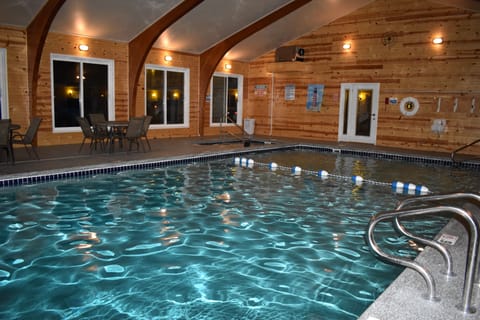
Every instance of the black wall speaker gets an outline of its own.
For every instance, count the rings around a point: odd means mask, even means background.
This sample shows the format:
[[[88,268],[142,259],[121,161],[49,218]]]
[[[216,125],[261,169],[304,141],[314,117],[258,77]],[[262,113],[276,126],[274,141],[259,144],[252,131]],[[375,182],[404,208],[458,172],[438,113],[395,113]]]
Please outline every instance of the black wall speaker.
[[[284,47],[280,47],[276,49],[275,57],[275,61],[278,62],[285,62],[300,61],[304,61],[304,49],[299,47],[293,46],[286,46]]]

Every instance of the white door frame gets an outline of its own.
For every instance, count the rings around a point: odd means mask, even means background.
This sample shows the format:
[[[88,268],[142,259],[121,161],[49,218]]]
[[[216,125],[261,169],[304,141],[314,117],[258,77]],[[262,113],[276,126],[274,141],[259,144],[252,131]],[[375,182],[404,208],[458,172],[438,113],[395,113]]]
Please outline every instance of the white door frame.
[[[8,92],[7,69],[7,48],[0,48],[0,99],[1,111],[1,115],[3,119],[9,119],[8,96]]]
[[[342,83],[341,87],[339,111],[338,141],[353,142],[376,144],[378,106],[380,83]],[[367,115],[370,117],[370,130],[369,135],[356,135],[357,130],[356,126],[357,122],[358,94],[360,90],[372,90],[371,105],[371,113]],[[350,93],[347,96],[346,92]]]

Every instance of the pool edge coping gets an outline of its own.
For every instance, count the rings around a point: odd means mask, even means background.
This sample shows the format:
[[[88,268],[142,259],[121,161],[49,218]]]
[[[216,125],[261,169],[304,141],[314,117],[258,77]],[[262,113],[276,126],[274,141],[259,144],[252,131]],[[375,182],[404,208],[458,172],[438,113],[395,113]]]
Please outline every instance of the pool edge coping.
[[[457,164],[447,157],[415,155],[404,152],[366,150],[359,148],[337,146],[337,147],[327,145],[307,143],[293,143],[283,145],[267,144],[244,150],[239,149],[220,152],[209,152],[197,154],[190,154],[179,156],[173,156],[143,160],[137,160],[123,161],[68,168],[62,168],[24,173],[17,173],[0,177],[0,188],[21,186],[69,179],[86,178],[101,174],[110,174],[130,170],[149,169],[222,159],[253,153],[298,149],[302,150],[313,150],[348,155],[367,157],[377,159],[404,161],[453,167],[455,166],[464,169],[473,169],[480,170],[480,162],[475,162],[467,161]]]

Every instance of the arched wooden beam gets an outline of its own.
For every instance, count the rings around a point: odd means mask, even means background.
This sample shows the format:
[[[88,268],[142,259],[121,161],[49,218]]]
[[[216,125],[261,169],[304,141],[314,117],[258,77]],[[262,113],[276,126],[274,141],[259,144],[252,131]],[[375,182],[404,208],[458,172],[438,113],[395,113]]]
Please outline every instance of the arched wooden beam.
[[[29,94],[30,98],[30,114],[36,106],[37,98],[38,75],[40,62],[45,40],[48,34],[52,22],[56,15],[66,0],[48,0],[46,3],[28,26],[26,31],[27,33],[27,55],[28,81],[30,90]]]
[[[277,10],[252,24],[212,47],[200,55],[200,59],[199,102],[200,113],[199,116],[199,131],[201,136],[203,136],[204,128],[204,118],[203,109],[210,80],[218,64],[227,52],[238,43],[271,24],[310,2],[312,0],[295,0],[290,3]]]
[[[143,65],[147,56],[153,45],[158,38],[166,29],[183,16],[204,1],[202,0],[185,0],[183,2],[153,24],[131,41],[129,43],[129,75],[131,75],[129,78],[129,107],[130,113],[133,111],[136,99],[137,91],[137,83],[143,70]]]

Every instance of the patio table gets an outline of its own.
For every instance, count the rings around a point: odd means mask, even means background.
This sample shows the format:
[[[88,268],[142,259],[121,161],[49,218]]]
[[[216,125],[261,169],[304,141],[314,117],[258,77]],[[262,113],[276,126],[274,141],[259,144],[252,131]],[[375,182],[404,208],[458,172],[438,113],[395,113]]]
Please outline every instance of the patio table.
[[[114,150],[114,146],[115,140],[116,138],[119,142],[119,147],[123,149],[123,141],[126,129],[128,126],[128,121],[107,121],[108,135],[109,152],[113,152]]]

